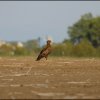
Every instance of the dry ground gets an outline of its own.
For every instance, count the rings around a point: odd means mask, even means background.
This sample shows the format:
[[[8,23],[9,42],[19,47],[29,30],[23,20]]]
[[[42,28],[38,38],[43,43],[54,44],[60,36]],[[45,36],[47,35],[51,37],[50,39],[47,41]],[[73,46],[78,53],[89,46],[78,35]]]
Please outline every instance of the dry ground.
[[[100,100],[100,59],[94,58],[69,58],[49,58],[47,61],[44,59],[38,62],[33,58],[31,57],[7,57],[1,57],[0,60],[0,99],[48,99],[46,98],[53,99],[97,99],[99,98]]]

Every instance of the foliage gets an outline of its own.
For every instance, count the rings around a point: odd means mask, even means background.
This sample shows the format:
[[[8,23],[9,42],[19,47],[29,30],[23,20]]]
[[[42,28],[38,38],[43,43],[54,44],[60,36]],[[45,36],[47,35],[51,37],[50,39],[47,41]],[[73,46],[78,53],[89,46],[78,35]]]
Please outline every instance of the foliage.
[[[64,41],[63,43],[53,44],[52,46],[53,50],[52,51],[51,56],[59,56],[74,57],[100,57],[100,48],[94,48],[91,43],[91,41],[90,43],[87,39],[83,39],[79,44],[75,45],[69,40]],[[34,56],[38,53],[39,53],[42,48],[36,48],[31,50],[31,51],[25,47],[19,47],[16,45],[9,45],[11,46],[6,45],[2,45],[1,47],[0,45],[0,56]],[[37,50],[37,51],[34,50],[38,49]]]
[[[29,55],[29,53],[27,49],[20,47],[16,47],[15,51],[14,49],[14,54],[17,55]]]
[[[5,45],[0,46],[0,55],[3,55],[1,56],[6,55],[13,55],[13,51],[12,53],[13,49],[11,46],[8,46],[4,44]]]
[[[82,56],[85,57],[91,57],[96,55],[96,50],[91,44],[88,40],[83,40],[77,45],[73,46],[73,48],[72,52],[73,56],[82,57]]]
[[[68,28],[68,32],[70,37],[70,39],[66,39],[61,43],[53,43],[52,47],[53,49],[51,55],[54,56],[65,56],[70,57],[68,56],[75,57],[100,57],[100,18],[99,16],[95,17],[93,17],[91,13],[90,13],[83,15],[77,22]],[[11,42],[7,44],[0,45],[0,56],[33,56],[39,53],[43,47],[41,48],[39,44],[40,40],[41,39],[36,39],[38,40],[30,40],[23,43],[22,42],[23,46],[18,46],[18,43],[16,42]],[[8,45],[9,44],[11,45]]]
[[[39,45],[37,40],[30,40],[24,43],[25,48],[26,48],[31,51],[34,49],[34,50],[40,47],[39,46]]]
[[[86,39],[83,39],[80,43],[76,45],[72,44],[72,42],[70,41],[65,42],[61,44],[56,44],[58,45],[53,46],[53,51],[52,55],[57,56],[65,56],[69,57],[67,56],[76,57],[100,57],[100,54],[99,50],[100,52],[100,48],[94,48],[90,42]]]
[[[77,21],[74,25],[69,27],[68,29],[68,33],[70,37],[70,38],[75,44],[76,40],[79,42],[81,42],[79,41],[85,38],[89,40],[92,44],[94,47],[99,47],[100,45],[100,17],[99,16],[97,17],[93,17],[91,13],[87,13],[89,14],[86,14],[82,16],[81,15],[81,19]]]

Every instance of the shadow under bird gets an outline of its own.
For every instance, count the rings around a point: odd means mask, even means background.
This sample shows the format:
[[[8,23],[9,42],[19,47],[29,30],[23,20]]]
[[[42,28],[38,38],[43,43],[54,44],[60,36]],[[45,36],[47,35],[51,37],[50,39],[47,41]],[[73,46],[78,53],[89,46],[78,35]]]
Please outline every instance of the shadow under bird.
[[[49,55],[50,54],[52,50],[51,45],[51,40],[47,40],[47,44],[46,45],[41,51],[36,60],[37,61],[38,61],[43,58],[45,57],[47,61],[48,54]]]

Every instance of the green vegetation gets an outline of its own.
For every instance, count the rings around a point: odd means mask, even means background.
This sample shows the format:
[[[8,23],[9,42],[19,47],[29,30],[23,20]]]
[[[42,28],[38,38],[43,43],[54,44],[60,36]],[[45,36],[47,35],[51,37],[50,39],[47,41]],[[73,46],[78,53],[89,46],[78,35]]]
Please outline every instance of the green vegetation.
[[[85,14],[82,16],[81,17],[76,23],[69,27],[68,28],[69,40],[64,40],[63,43],[55,45],[54,46],[53,54],[51,55],[60,56],[64,56],[79,57],[100,57],[100,18],[99,16],[95,17],[92,17],[94,16],[90,13],[86,13],[88,14]]]
[[[100,57],[100,47],[96,48],[94,48],[90,42],[88,40],[84,39],[85,40],[82,40],[79,44],[75,45],[71,42],[69,41],[68,43],[68,41],[61,44],[54,45],[53,47],[53,51],[52,55],[59,56],[64,56],[71,57],[69,56],[74,57]]]
[[[95,47],[99,47],[100,45],[100,16],[94,17],[93,17],[91,13],[90,13],[83,15],[80,20],[75,23],[75,24],[68,28],[68,32],[71,40],[74,42],[77,40],[79,43],[80,41],[81,40],[85,38],[91,42],[91,44]]]
[[[100,57],[100,18],[99,16],[95,17],[90,13],[89,13],[82,16],[81,17],[76,23],[69,27],[68,28],[68,33],[70,38],[65,40],[61,43],[53,43],[52,46],[53,50],[51,54],[51,56],[59,56],[64,57],[62,56],[73,57]],[[18,42],[11,42],[7,44],[0,45],[0,56],[34,56],[39,53],[42,48],[41,49],[39,42],[40,44],[40,39],[36,39],[38,40],[30,40],[23,43],[23,47],[19,42],[19,46],[17,43]]]

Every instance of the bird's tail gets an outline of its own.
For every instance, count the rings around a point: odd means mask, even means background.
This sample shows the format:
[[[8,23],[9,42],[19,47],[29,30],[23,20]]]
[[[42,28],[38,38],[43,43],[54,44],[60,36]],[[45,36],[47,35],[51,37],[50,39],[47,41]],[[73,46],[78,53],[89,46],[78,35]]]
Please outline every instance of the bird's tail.
[[[39,61],[42,57],[43,56],[39,55],[36,60],[37,61]]]

